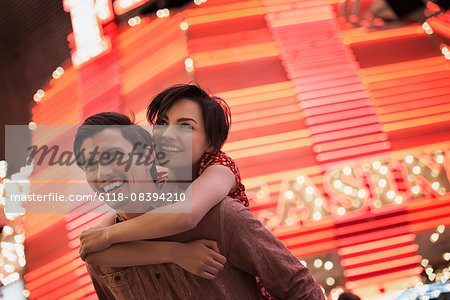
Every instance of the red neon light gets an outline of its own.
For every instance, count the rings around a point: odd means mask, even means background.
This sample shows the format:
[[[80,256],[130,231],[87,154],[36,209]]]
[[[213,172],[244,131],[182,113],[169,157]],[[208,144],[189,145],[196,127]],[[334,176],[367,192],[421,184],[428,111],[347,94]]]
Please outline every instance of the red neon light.
[[[350,280],[345,283],[345,287],[352,290],[361,287],[390,282],[397,279],[404,279],[410,277],[417,277],[422,272],[423,268],[419,266],[415,267],[412,267],[408,269],[404,270],[397,271],[386,273],[388,274],[378,275],[374,276],[374,275],[368,277],[360,280]]]
[[[124,14],[129,11],[142,5],[149,1],[150,0],[118,0],[113,3],[115,13],[120,16],[120,15]]]
[[[355,245],[344,247],[338,248],[338,252],[341,257],[345,257],[355,255],[359,253],[368,251],[369,248],[372,251],[376,251],[379,249],[386,247],[392,247],[397,245],[413,243],[416,235],[408,233],[403,235],[386,238],[381,240],[377,240]]]

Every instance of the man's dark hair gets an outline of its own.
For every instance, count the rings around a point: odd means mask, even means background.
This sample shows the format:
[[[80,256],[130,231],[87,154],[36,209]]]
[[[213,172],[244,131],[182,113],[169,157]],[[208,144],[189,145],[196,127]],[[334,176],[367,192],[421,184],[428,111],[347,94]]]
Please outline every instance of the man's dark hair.
[[[81,167],[82,162],[79,160],[80,149],[82,144],[85,139],[93,136],[107,127],[120,129],[124,138],[128,140],[133,145],[139,142],[143,150],[148,146],[154,151],[154,147],[153,140],[149,132],[140,126],[134,124],[134,122],[127,116],[123,114],[115,112],[102,112],[88,117],[78,129],[74,139],[73,148],[75,157],[77,157],[77,164]],[[156,163],[153,163],[150,170],[153,180],[157,179]]]
[[[168,110],[178,101],[182,99],[187,99],[198,103],[202,110],[202,115],[204,122],[205,132],[209,143],[215,150],[219,150],[223,145],[227,138],[231,122],[231,116],[229,107],[223,99],[215,96],[211,96],[197,85],[191,84],[178,84],[170,87],[161,92],[153,98],[148,106],[147,113],[147,118],[150,124],[159,124],[161,118],[165,116]]]
[[[345,293],[340,294],[338,298],[338,300],[362,300],[359,297],[352,293],[348,292],[343,292]]]

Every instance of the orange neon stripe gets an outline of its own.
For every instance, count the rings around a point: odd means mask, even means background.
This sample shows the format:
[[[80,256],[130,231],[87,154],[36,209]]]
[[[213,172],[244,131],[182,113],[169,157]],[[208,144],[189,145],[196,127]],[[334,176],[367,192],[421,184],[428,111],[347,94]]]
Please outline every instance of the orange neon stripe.
[[[76,69],[74,69],[71,65],[64,68],[64,74],[58,79],[52,79],[49,84],[49,89],[45,90],[45,94],[41,101],[37,104],[46,103],[47,99],[57,97],[59,93],[65,93],[68,89],[72,88],[77,81],[79,75]]]
[[[31,290],[36,289],[41,286],[45,285],[54,280],[56,280],[61,276],[65,274],[73,272],[74,266],[70,263],[67,264],[62,266],[60,266],[40,277],[28,283],[27,284],[27,289]]]
[[[72,300],[79,299],[85,295],[85,294],[82,290],[78,290],[68,295],[61,298],[59,299],[64,300]]]
[[[367,278],[360,280],[355,280],[357,281],[350,280],[345,283],[345,287],[348,289],[353,289],[365,286],[375,285],[374,284],[390,282],[393,280],[407,278],[413,276],[417,276],[421,273],[423,268],[419,266],[413,267],[408,269],[395,272],[390,272],[386,274],[375,276],[371,276]]]
[[[376,252],[349,258],[341,258],[340,263],[345,268],[364,263],[381,259],[388,259],[391,257],[399,255],[411,253],[414,256],[419,247],[416,243],[411,245],[407,245],[400,247],[385,250],[381,250]]]
[[[386,270],[402,266],[410,265],[419,263],[422,258],[420,255],[416,255],[397,259],[392,259],[388,261],[369,265],[366,266],[353,268],[344,270],[344,276],[349,277],[358,276],[384,270]]]
[[[432,81],[418,82],[408,82],[402,85],[403,84],[398,83],[394,86],[387,86],[377,90],[370,89],[370,93],[373,98],[378,98],[406,93],[416,91],[429,90],[433,90],[437,88],[446,87],[448,88],[448,83],[450,76],[450,71],[448,77],[444,78],[436,79]]]
[[[299,107],[298,102],[294,97],[290,96],[290,97],[279,98],[275,98],[269,101],[264,101],[252,103],[247,104],[238,106],[232,106],[231,111],[233,122],[235,117],[240,114],[244,114],[250,112],[255,112],[262,111],[266,109],[271,109],[277,107],[285,106],[295,104],[296,106],[296,110],[300,110],[300,105]]]
[[[294,237],[280,239],[286,247],[291,248],[302,247],[308,244],[313,243],[317,243],[327,239],[336,238],[337,234],[336,233],[336,229],[332,228],[333,229],[326,229],[318,232],[314,232],[310,233],[306,232],[299,233],[299,235]]]
[[[321,174],[322,172],[320,166],[314,166],[310,167],[297,169],[288,170],[280,172],[268,174],[260,176],[245,178],[243,180],[244,184],[250,186],[254,186],[264,182],[271,182],[278,181],[283,178],[290,178],[288,177],[296,178],[296,176],[302,175],[307,176],[311,178],[315,174]]]
[[[232,12],[237,10],[257,8],[261,7],[261,3],[256,0],[251,0],[249,1],[241,1],[232,3],[228,3],[224,2],[217,5],[211,6],[200,6],[193,9],[187,9],[183,11],[188,18],[191,17],[207,16],[209,15],[228,12]]]
[[[223,48],[216,50],[204,52],[192,53],[191,57],[194,61],[194,67],[198,68],[237,62],[268,57],[277,56],[279,55],[279,51],[275,42],[264,42],[266,43],[253,44],[230,48]]]
[[[450,121],[450,113],[443,113],[443,114],[424,117],[422,118],[418,118],[411,120],[401,121],[387,124],[383,124],[382,128],[384,132],[388,132],[402,129],[423,126],[428,124],[432,124],[444,122],[448,122],[449,119]]]
[[[147,17],[141,18],[141,25],[134,27],[128,27],[120,32],[121,33],[117,36],[118,48],[122,51],[130,48],[134,49],[138,44],[143,48],[149,48],[149,45],[155,45],[153,38],[157,40],[161,38],[169,39],[174,34],[184,35],[179,28],[179,23],[184,19],[182,13],[171,15],[170,18],[156,18],[152,19]],[[148,39],[149,34],[152,34],[152,39]],[[142,39],[146,39],[146,43],[142,43]],[[157,35],[153,34],[157,31]]]
[[[231,128],[231,132],[234,132],[249,129],[261,127],[262,123],[265,126],[269,126],[277,124],[280,124],[300,119],[302,117],[300,112],[295,112],[293,113],[287,114],[280,116],[264,118],[261,119],[248,121],[236,124],[234,124]]]
[[[444,81],[450,79],[450,72],[447,70],[445,71],[430,73],[422,75],[411,76],[385,81],[373,82],[368,84],[369,90],[370,88],[371,93],[386,89],[392,88],[396,88],[402,86],[409,86],[417,84],[420,86],[421,84],[426,85],[432,82],[437,82]]]
[[[447,87],[441,87],[443,88],[438,88],[431,90],[418,91],[414,92],[406,93],[399,95],[394,95],[386,97],[375,99],[373,101],[376,106],[381,107],[388,105],[399,103],[407,107],[409,106],[404,103],[409,102],[416,100],[421,100],[423,104],[427,103],[427,100],[435,97],[439,97],[444,96],[449,100],[449,92]]]
[[[359,253],[360,252],[367,251],[367,249],[375,250],[384,247],[388,246],[392,246],[404,243],[409,243],[414,241],[416,235],[410,234],[406,234],[404,235],[387,238],[380,240],[372,241],[361,244],[351,246],[343,247],[338,250],[338,254],[343,257]]]
[[[318,7],[323,7],[323,5],[314,1],[294,1],[290,0],[286,1],[280,0],[276,0],[272,1],[268,0],[264,0],[264,4],[267,10],[267,13],[273,13],[297,10],[302,11],[309,9],[320,8]]]
[[[229,48],[234,47],[241,46],[245,44],[256,44],[270,41],[272,40],[265,27],[261,29],[249,30],[242,32],[236,32],[225,34],[221,34],[193,39],[192,37],[189,41],[189,48],[191,53],[203,52],[208,51],[212,51],[226,47]]]
[[[24,275],[24,279],[28,282],[34,281],[35,280],[47,273],[61,266],[70,263],[73,259],[74,261],[74,257],[72,253],[68,253],[64,255],[51,261],[50,263],[43,265],[28,272]]]
[[[72,220],[67,222],[66,227],[69,232],[77,228],[95,220],[100,221],[98,220],[106,214],[104,213],[85,213],[76,218],[72,219]]]
[[[427,22],[435,32],[438,32],[444,35],[448,38],[450,35],[450,31],[448,23],[436,17],[432,17],[434,18],[430,18]]]
[[[359,127],[370,124],[376,124],[378,120],[376,115],[372,114],[372,115],[365,116],[351,119],[336,121],[324,124],[316,125],[310,127],[312,135],[323,133],[336,131],[350,128]]]
[[[368,30],[364,27],[360,28],[345,30],[341,31],[343,36],[343,43],[348,45],[349,44],[353,44],[367,42],[372,42],[376,40],[380,40],[393,38],[418,36],[423,35],[423,31],[421,27],[422,26],[414,25],[399,28],[382,30]]]
[[[161,62],[155,60],[156,56],[160,60],[167,61],[171,61],[183,59],[187,57],[188,53],[186,49],[186,41],[184,37],[177,35],[171,38],[162,48],[159,44],[159,47],[155,46],[154,48],[148,48],[142,53],[130,52],[127,59],[120,61],[122,67],[126,72],[130,69],[136,69],[142,68],[141,63],[147,68],[154,69],[167,69],[168,66],[161,68]],[[184,53],[180,56],[170,57],[169,54],[173,55],[177,53]]]
[[[308,234],[312,232],[319,232],[323,230],[326,230],[330,228],[334,229],[335,222],[336,221],[328,218],[320,220],[316,222],[311,223],[306,226],[302,224],[295,224],[291,226],[282,226],[274,229],[272,232],[275,235],[281,240],[287,239],[293,236],[300,236],[304,234]],[[309,175],[308,177],[314,181],[316,181],[312,179],[319,176]]]
[[[290,105],[280,106],[273,108],[257,111],[253,111],[239,114],[235,114],[233,117],[233,124],[235,124],[242,121],[252,120],[270,116],[279,115],[292,112],[293,111],[300,111],[299,105],[297,104],[294,104]]]
[[[322,152],[334,150],[352,146],[353,145],[358,145],[376,142],[379,141],[384,141],[388,139],[386,133],[376,133],[374,134],[370,134],[363,136],[354,137],[352,138],[342,139],[335,141],[318,144],[314,145],[313,148],[315,152]]]
[[[422,209],[417,211],[413,211],[409,210],[408,217],[413,223],[420,222],[421,220],[425,220],[434,218],[438,218],[450,215],[450,206],[446,205],[448,206],[441,207],[437,207],[433,208],[432,206],[427,207],[423,207]],[[449,221],[450,223],[450,217],[449,219],[448,223]]]
[[[28,239],[37,234],[45,230],[49,227],[64,219],[64,214],[38,213],[40,214],[34,214],[31,216],[29,215],[25,217],[24,225],[25,229],[26,238]]]
[[[394,122],[400,120],[411,119],[428,115],[432,115],[439,114],[444,111],[450,111],[450,103],[429,107],[411,110],[410,110],[403,112],[392,113],[379,116],[380,121],[384,123]]]
[[[309,146],[313,144],[312,140],[310,138],[301,139],[285,142],[281,142],[274,144],[266,145],[258,147],[253,147],[248,149],[231,151],[227,154],[236,159],[255,156],[270,153],[275,153],[281,150],[287,150],[292,149]]]
[[[380,152],[388,150],[391,148],[391,144],[388,140],[384,142],[378,142],[370,144],[353,147],[345,148],[346,149],[332,151],[321,153],[317,155],[317,160],[321,162],[345,157],[360,155],[364,153]]]
[[[436,217],[430,220],[418,222],[420,221],[415,222],[417,223],[410,224],[410,228],[411,232],[421,232],[426,230],[433,229],[437,227],[437,224],[450,225],[450,218],[448,217],[449,213],[448,213],[444,216],[440,217]]]
[[[324,242],[312,245],[305,245],[299,248],[291,249],[290,250],[293,255],[300,258],[304,257],[304,256],[316,253],[322,252],[329,251],[336,248],[338,246],[337,245],[336,241],[326,241],[328,242]]]
[[[399,215],[401,216],[396,216],[388,218],[381,219],[368,222],[360,223],[356,226],[351,225],[351,226],[340,227],[339,230],[339,234],[342,235],[346,235],[356,233],[360,233],[367,230],[371,230],[388,226],[390,226],[408,222],[408,219],[406,215]]]
[[[401,111],[405,111],[407,109],[415,109],[415,108],[431,106],[444,104],[449,102],[450,93],[447,95],[445,95],[437,97],[431,97],[427,99],[427,102],[422,99],[414,101],[408,101],[407,105],[403,102],[395,104],[392,104],[380,106],[376,108],[377,111],[379,115],[397,112]]]
[[[67,233],[67,238],[77,246],[75,247],[79,247],[79,240],[78,240],[82,232],[83,231],[98,225],[99,224],[99,220],[98,219],[94,219],[71,231]]]
[[[62,93],[57,96],[48,95],[47,91],[44,91],[47,93],[44,97],[33,109],[33,120],[39,125],[48,124],[52,125],[59,124],[78,124],[78,122],[74,122],[74,120],[78,120],[77,116],[72,112],[79,110],[79,97],[77,88],[73,86],[69,87]],[[65,118],[61,117],[60,113],[67,117]],[[64,98],[64,101],[59,100]]]
[[[216,22],[219,21],[233,19],[240,18],[257,15],[261,15],[265,13],[265,9],[262,7],[256,7],[254,8],[244,9],[237,11],[227,12],[207,15],[203,16],[193,17],[189,17],[184,20],[191,26],[199,24]]]
[[[338,114],[344,111],[356,109],[367,108],[367,107],[372,108],[372,106],[368,98],[364,98],[366,99],[361,99],[344,102],[341,103],[329,104],[325,106],[312,107],[302,111],[305,118],[313,117],[318,115],[335,113]]]
[[[368,76],[380,75],[386,73],[395,72],[401,70],[412,70],[423,67],[427,67],[437,65],[441,65],[446,60],[441,56],[432,57],[403,62],[381,65],[383,66],[379,66],[364,68],[360,69],[360,73],[363,77]],[[409,76],[414,75],[410,73]]]
[[[141,85],[150,81],[153,77],[167,69],[172,66],[178,63],[182,64],[185,56],[184,50],[176,52],[176,50],[170,54],[170,60],[158,59],[158,63],[154,65],[154,68],[148,68],[143,61],[142,66],[131,68],[123,72],[122,83],[121,87],[122,89],[122,93],[127,94],[137,88]],[[146,60],[151,60],[155,61],[155,57],[153,56]],[[180,48],[177,50],[181,50],[181,46]]]
[[[273,13],[268,13],[266,16],[271,28],[283,27],[298,24],[302,24],[322,21],[334,19],[332,10],[328,6],[324,5],[323,6],[319,6],[307,8],[302,10],[293,10],[281,12]]]
[[[352,128],[344,129],[337,131],[333,131],[332,133],[328,132],[314,135],[313,140],[317,143],[346,138],[372,133],[376,133],[381,131],[381,127],[380,124],[372,124],[370,125],[366,125]]]
[[[292,89],[292,83],[289,81],[282,81],[284,82],[270,83],[272,84],[261,85],[245,88],[232,90],[224,92],[218,93],[218,97],[219,96],[227,100],[236,100],[242,97],[258,95],[263,96],[270,92],[277,92],[283,90],[287,90],[291,91],[291,95],[295,95]],[[231,105],[235,105],[237,104],[232,104],[228,103]]]
[[[356,82],[348,85],[340,86],[324,87],[321,89],[315,90],[303,89],[301,92],[301,97],[305,100],[314,99],[340,94],[349,93],[361,91],[364,89],[361,83],[360,82]]]
[[[354,100],[366,99],[368,96],[366,91],[354,91],[345,93],[326,96],[314,99],[305,99],[300,93],[299,97],[301,100],[300,104],[302,108],[306,110],[312,108],[320,106],[331,105],[339,103],[342,103]]]
[[[253,138],[232,142],[226,143],[223,148],[225,152],[246,148],[268,144],[281,142],[294,139],[299,139],[306,138],[310,136],[310,132],[306,128],[301,130],[297,130],[285,132],[279,134],[269,135],[263,137]]]
[[[182,46],[186,47],[186,37],[178,32],[181,31],[178,29],[177,31],[173,30],[173,32],[165,32],[166,36],[157,35],[152,37],[152,43],[144,45],[147,47],[139,47],[135,44],[131,45],[121,51],[125,52],[120,59],[121,66],[124,68],[128,68],[140,63],[142,58],[154,55],[158,50],[162,48],[161,45],[171,44],[172,46],[177,43]],[[155,61],[151,64],[147,65],[148,66],[154,65]]]
[[[379,230],[375,232],[370,235],[364,234],[360,234],[360,235],[342,238],[342,236],[338,241],[341,247],[346,247],[357,244],[364,243],[372,242],[376,240],[384,239],[395,236],[404,235],[409,232],[409,225],[404,225],[402,226],[398,226],[394,228],[388,229]]]
[[[421,211],[430,207],[436,207],[441,206],[441,204],[446,202],[450,200],[450,194],[446,194],[436,198],[428,199],[430,198],[424,199],[418,199],[407,203],[407,209],[411,212]],[[410,153],[416,155],[422,152],[426,152],[430,153],[433,151],[447,149],[450,145],[447,141],[443,143],[440,143],[432,145],[425,145],[417,147],[407,149],[400,151],[393,152],[394,154],[398,154],[398,158],[403,158],[405,153]]]
[[[292,88],[289,89],[270,92],[269,91],[264,94],[256,94],[248,96],[244,96],[237,98],[226,97],[224,96],[221,98],[225,99],[230,106],[233,111],[236,107],[244,105],[254,104],[258,105],[260,103],[277,100],[277,99],[288,98],[295,99],[295,94]]]
[[[398,78],[424,74],[442,71],[446,70],[447,67],[441,63],[442,64],[436,65],[432,65],[428,67],[416,68],[409,70],[401,70],[394,72],[388,72],[384,74],[380,75],[368,76],[363,77],[363,83],[368,84],[375,81],[383,81],[396,79]]]

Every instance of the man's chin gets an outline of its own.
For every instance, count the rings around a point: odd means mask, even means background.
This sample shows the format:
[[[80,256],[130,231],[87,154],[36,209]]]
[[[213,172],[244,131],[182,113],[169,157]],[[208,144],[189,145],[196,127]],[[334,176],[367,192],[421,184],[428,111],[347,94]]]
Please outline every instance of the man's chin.
[[[118,201],[114,202],[112,201],[110,202],[106,202],[109,207],[115,210],[119,210],[125,208],[127,205],[128,204],[124,201]]]

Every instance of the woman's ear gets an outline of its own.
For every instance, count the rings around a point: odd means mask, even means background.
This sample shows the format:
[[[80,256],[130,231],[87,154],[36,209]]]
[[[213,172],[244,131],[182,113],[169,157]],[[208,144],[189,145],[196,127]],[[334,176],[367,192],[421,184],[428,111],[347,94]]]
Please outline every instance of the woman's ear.
[[[206,150],[206,152],[213,152],[214,151],[214,147],[210,145]]]

